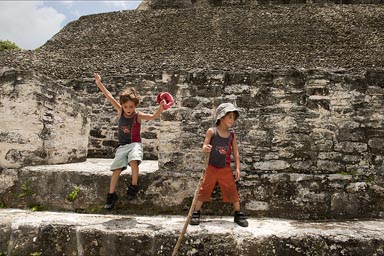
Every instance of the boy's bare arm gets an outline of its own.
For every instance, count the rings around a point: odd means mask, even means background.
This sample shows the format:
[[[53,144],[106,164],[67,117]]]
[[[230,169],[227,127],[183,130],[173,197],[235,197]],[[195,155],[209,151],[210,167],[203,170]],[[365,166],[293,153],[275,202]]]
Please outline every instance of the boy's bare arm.
[[[207,153],[211,152],[212,146],[211,144],[210,146],[210,142],[212,138],[213,134],[213,129],[211,128],[209,128],[206,133],[206,135],[204,141],[203,146],[202,148],[203,152]]]
[[[105,87],[102,83],[101,80],[101,78],[99,74],[95,73],[94,76],[95,82],[98,87],[102,92],[108,100],[119,113],[120,115],[121,110],[121,106],[119,103]]]
[[[240,157],[238,147],[236,135],[234,135],[234,138],[232,144],[234,160],[235,160],[236,172],[236,181],[240,180]]]
[[[154,113],[153,114],[149,114],[139,113],[139,121],[142,120],[153,120],[159,117],[163,111],[164,109],[163,103],[161,103],[158,110]]]

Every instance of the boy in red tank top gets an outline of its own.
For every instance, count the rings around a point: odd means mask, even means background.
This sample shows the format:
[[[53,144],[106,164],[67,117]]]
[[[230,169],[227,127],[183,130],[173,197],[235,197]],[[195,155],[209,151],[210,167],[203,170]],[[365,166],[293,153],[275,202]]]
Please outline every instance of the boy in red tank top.
[[[219,105],[216,111],[215,123],[215,127],[208,128],[202,149],[205,152],[210,154],[208,166],[200,189],[195,208],[190,221],[190,225],[198,225],[200,222],[200,210],[204,202],[210,201],[211,194],[217,182],[219,184],[224,202],[228,202],[233,203],[235,212],[234,217],[234,222],[243,227],[247,227],[248,223],[243,212],[240,211],[240,200],[235,182],[240,180],[240,158],[238,148],[236,135],[230,130],[239,116],[239,113],[236,107],[230,103],[224,103]],[[230,157],[233,153],[236,169],[235,177],[233,176],[230,164]]]
[[[118,198],[118,196],[115,190],[121,172],[127,168],[127,165],[130,165],[132,173],[132,183],[128,186],[127,195],[128,200],[132,200],[138,192],[138,181],[139,165],[143,158],[143,152],[140,134],[141,120],[153,120],[159,117],[164,109],[164,103],[161,102],[158,110],[152,114],[146,114],[136,111],[136,107],[139,105],[140,97],[134,88],[127,88],[119,93],[119,101],[117,101],[101,82],[101,78],[99,74],[95,73],[94,75],[95,83],[116,110],[119,118],[118,131],[119,145],[117,148],[114,160],[110,168],[112,172],[109,189],[104,208],[110,210],[114,208]]]

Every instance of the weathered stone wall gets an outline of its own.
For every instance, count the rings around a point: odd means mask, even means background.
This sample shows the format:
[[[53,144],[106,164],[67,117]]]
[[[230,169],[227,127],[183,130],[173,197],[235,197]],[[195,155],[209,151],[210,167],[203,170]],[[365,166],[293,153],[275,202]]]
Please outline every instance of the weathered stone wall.
[[[179,213],[189,205],[196,181],[203,167],[204,159],[201,147],[206,131],[211,125],[215,107],[226,100],[232,102],[240,108],[240,118],[235,128],[240,148],[242,176],[239,188],[244,208],[251,216],[268,216],[307,219],[355,217],[379,217],[384,215],[383,160],[383,98],[384,70],[370,70],[365,73],[351,73],[341,70],[310,70],[290,69],[286,70],[252,70],[242,72],[195,70],[173,72],[169,71],[158,74],[132,74],[102,78],[105,84],[115,96],[126,85],[135,86],[143,97],[139,111],[152,112],[159,108],[154,99],[159,91],[170,91],[176,100],[175,105],[163,113],[160,119],[152,122],[143,122],[143,141],[146,159],[158,159],[158,173],[140,177],[142,192],[138,201],[123,211],[128,213],[140,211],[155,213]],[[56,196],[49,187],[54,178],[47,175],[48,171],[41,172],[46,177],[10,169],[1,176],[2,188],[2,202],[9,206],[18,207],[26,203],[21,199],[15,199],[15,195],[23,193],[22,185],[28,183],[33,191],[40,191],[29,199],[31,204],[40,205],[49,209],[76,209],[80,207],[85,212],[94,211],[104,199],[109,176],[98,178],[92,177],[88,184],[85,178],[68,177],[65,171],[62,176],[55,174],[57,184],[63,183],[66,192],[58,191]],[[88,109],[90,124],[88,156],[112,158],[116,139],[116,113],[95,85],[92,79],[78,81],[74,80],[66,85],[73,88],[71,99],[86,105]],[[65,204],[57,199],[78,185],[85,191],[93,191],[83,195],[77,204]],[[223,207],[217,190],[213,196],[213,201],[205,207],[205,212],[212,214],[227,214],[230,210],[230,204]],[[66,143],[75,143],[68,138],[77,138],[76,144],[88,138],[83,133],[81,138],[71,135],[66,136]],[[18,161],[29,164],[48,163],[38,159],[29,159],[27,163],[19,156]],[[72,132],[81,134],[81,128],[72,128],[75,123],[63,128],[66,133],[69,126]],[[126,181],[119,185],[120,196],[124,194]],[[24,100],[25,105],[32,109],[33,105]],[[70,108],[58,109],[65,114]],[[59,149],[51,148],[49,152],[55,153]],[[13,106],[8,101],[4,108]],[[45,200],[51,195],[56,200]],[[2,88],[9,86],[5,81]],[[32,141],[33,145],[41,143]]]
[[[296,69],[278,70],[253,70],[241,72],[196,70],[167,72],[153,75],[129,75],[118,77],[107,77],[104,82],[115,95],[128,80],[143,96],[142,111],[154,111],[157,107],[154,96],[161,91],[170,91],[175,99],[175,105],[163,113],[160,120],[143,124],[143,141],[147,159],[158,159],[159,169],[158,178],[145,185],[145,198],[156,208],[183,208],[194,189],[190,184],[191,178],[196,179],[203,167],[204,159],[201,147],[206,131],[212,124],[214,109],[222,102],[231,101],[240,108],[240,118],[235,128],[240,148],[242,177],[239,187],[245,209],[249,214],[295,218],[326,218],[382,216],[384,193],[384,151],[383,144],[384,70],[370,70],[364,73],[350,73],[343,70],[306,70]],[[109,104],[103,105],[97,101],[90,101],[86,103],[93,108],[91,127],[89,157],[99,156],[112,157],[112,146],[116,141],[114,130],[115,113]],[[87,99],[104,98],[91,80],[72,82],[79,94],[86,89]],[[206,212],[216,213],[221,206],[219,195],[215,194],[213,203],[207,208]],[[181,191],[186,192],[175,198],[175,191]],[[223,213],[230,209],[224,208]]]
[[[381,0],[143,0],[138,9],[141,10],[157,9],[166,8],[190,8],[196,6],[232,6],[236,5],[243,6],[254,6],[264,4],[320,4],[318,3],[325,4],[379,4],[384,2]]]
[[[239,107],[241,114],[236,130],[241,148],[243,170],[266,172],[279,171],[311,174],[338,173],[351,173],[359,174],[362,169],[373,170],[383,165],[383,106],[383,91],[384,83],[382,70],[372,70],[362,74],[351,74],[341,70],[304,70],[292,69],[288,70],[253,71],[243,72],[209,71],[199,70],[172,72],[143,77],[139,75],[122,78],[110,78],[105,81],[116,94],[122,87],[123,81],[131,80],[131,85],[137,88],[143,96],[142,111],[154,111],[157,107],[155,100],[156,92],[167,91],[172,93],[176,102],[172,108],[162,114],[162,119],[147,127],[148,133],[144,132],[143,137],[152,140],[146,144],[153,146],[157,139],[161,149],[158,153],[161,168],[175,168],[180,171],[200,169],[194,164],[200,157],[200,149],[206,130],[212,123],[212,117],[216,106],[225,101],[233,102]],[[95,154],[111,156],[109,142],[115,139],[115,134],[109,131],[114,125],[110,120],[116,116],[110,112],[111,106],[103,104],[104,100],[92,82],[82,82],[83,87],[96,93],[92,99],[100,96],[103,102],[93,101],[93,108],[91,139],[94,145],[90,146],[90,152],[100,152]],[[364,175],[372,175],[364,170]]]
[[[0,109],[1,113],[0,122],[0,164],[1,168],[14,168],[27,165],[65,163],[83,161],[87,158],[87,153],[89,128],[88,111],[84,105],[79,103],[73,90],[63,86],[58,82],[54,82],[46,77],[29,72],[3,68],[0,74]]]

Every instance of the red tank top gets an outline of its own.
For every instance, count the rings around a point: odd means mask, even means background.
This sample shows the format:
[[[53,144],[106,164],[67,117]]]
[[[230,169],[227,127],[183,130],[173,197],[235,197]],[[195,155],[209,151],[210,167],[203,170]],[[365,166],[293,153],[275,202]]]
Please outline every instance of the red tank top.
[[[227,138],[222,138],[218,133],[216,128],[214,128],[214,132],[210,143],[212,145],[212,149],[211,151],[209,160],[209,164],[213,165],[213,166],[221,168],[221,167],[230,166],[231,160],[230,155],[231,157],[232,149],[232,144],[234,137],[234,133],[230,131],[230,136]]]
[[[138,113],[135,113],[132,117],[128,118],[125,117],[123,113],[122,114],[119,119],[118,128],[118,133],[119,145],[123,145],[132,143],[137,142],[141,142],[140,132],[141,124],[137,121]]]

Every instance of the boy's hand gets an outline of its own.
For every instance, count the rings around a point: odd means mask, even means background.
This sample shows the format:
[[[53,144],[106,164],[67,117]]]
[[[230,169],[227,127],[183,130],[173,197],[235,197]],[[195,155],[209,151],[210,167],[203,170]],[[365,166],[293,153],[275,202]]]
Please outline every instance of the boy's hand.
[[[236,170],[235,176],[235,180],[236,182],[240,180],[240,170]]]
[[[161,113],[163,110],[164,112],[164,107],[165,101],[161,101],[159,105]]]
[[[204,144],[203,147],[203,152],[209,153],[209,151],[210,153],[212,149],[212,145],[208,144]]]

